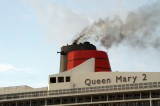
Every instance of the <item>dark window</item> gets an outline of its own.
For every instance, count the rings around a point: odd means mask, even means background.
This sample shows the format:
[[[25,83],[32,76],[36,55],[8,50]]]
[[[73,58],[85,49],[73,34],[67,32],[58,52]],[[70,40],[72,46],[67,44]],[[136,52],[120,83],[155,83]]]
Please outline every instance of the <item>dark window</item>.
[[[16,106],[16,103],[10,103],[10,105],[8,106]],[[1,105],[0,104],[0,106],[1,106]]]
[[[160,101],[159,100],[156,100],[152,101],[152,106],[160,106]]]
[[[160,91],[156,91],[152,92],[152,98],[159,98],[160,96]]]
[[[50,83],[56,83],[56,77],[51,77],[50,79]]]
[[[53,100],[52,99],[48,99],[50,100],[47,100],[47,105],[52,105],[53,104]]]
[[[87,96],[83,98],[84,100],[84,102],[91,102],[91,97],[89,96]]]
[[[78,97],[77,100],[78,104],[79,103],[83,102],[83,97]]]
[[[109,101],[116,100],[123,100],[123,94],[110,94],[109,93],[108,98]]]
[[[38,106],[38,101],[34,101],[30,104],[33,106]],[[23,104],[22,106],[24,106]]]
[[[150,95],[149,92],[142,92],[141,94],[141,98],[149,98]]]
[[[70,77],[68,75],[66,78],[66,82],[70,82]]]
[[[100,97],[100,101],[106,101],[107,100],[107,96],[105,95],[101,95]]]
[[[93,96],[92,101],[94,102],[99,101],[99,96]]]
[[[69,98],[69,103],[75,103],[75,98]]]
[[[60,104],[61,100],[59,99],[55,99],[54,102],[54,104]]]
[[[124,99],[139,99],[140,97],[140,93],[127,93],[124,95]]]
[[[59,83],[64,82],[64,77],[58,77],[58,81]]]
[[[110,94],[109,96],[108,94],[108,99],[109,101],[114,100],[116,100],[116,98],[114,94]]]
[[[30,106],[30,102],[25,102],[24,106]],[[16,105],[15,104],[15,106],[16,106]]]
[[[62,99],[62,104],[68,104],[68,100],[69,99],[66,98]]]
[[[45,105],[45,101],[43,100],[41,100],[40,103],[40,105]]]

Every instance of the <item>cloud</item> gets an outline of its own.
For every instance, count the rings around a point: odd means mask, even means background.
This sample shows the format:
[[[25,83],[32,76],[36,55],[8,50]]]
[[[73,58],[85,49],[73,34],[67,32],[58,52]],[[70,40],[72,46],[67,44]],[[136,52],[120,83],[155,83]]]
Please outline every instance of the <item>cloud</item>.
[[[11,65],[7,64],[0,64],[0,72],[9,72],[7,71],[11,70],[15,68]]]
[[[27,68],[20,68],[10,64],[1,64],[0,62],[0,72],[4,72],[2,73],[7,72],[24,72],[32,74],[33,73],[37,73],[37,70],[39,69]]]

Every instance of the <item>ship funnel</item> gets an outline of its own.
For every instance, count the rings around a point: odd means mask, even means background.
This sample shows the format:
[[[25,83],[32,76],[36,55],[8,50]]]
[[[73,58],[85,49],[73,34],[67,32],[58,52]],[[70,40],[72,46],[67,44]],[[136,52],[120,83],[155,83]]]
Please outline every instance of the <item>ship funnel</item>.
[[[61,47],[61,52],[56,52],[61,54],[60,67],[60,72],[63,72],[71,69],[79,65],[87,60],[91,58],[95,58],[95,72],[100,72],[104,71],[109,72],[111,71],[111,69],[107,53],[103,51],[97,51],[95,46],[89,42],[86,42],[78,44],[74,43],[71,45],[69,45]]]
[[[67,67],[68,57],[68,53],[72,51],[88,50],[96,50],[96,47],[93,45],[89,43],[91,42],[85,42],[82,44],[81,42],[80,44],[74,43],[71,45],[69,45],[61,47],[61,52],[58,52],[61,54],[60,67],[60,72],[62,72],[67,71]]]

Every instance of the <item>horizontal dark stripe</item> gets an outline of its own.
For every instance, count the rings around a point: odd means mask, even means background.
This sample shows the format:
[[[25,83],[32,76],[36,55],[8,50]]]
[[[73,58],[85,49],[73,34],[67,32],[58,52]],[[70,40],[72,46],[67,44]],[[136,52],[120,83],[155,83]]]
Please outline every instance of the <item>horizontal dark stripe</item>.
[[[87,59],[91,59],[89,58],[82,58],[78,59],[68,60],[69,61],[82,60]],[[107,58],[94,58],[97,59],[102,59],[109,60]]]
[[[112,68],[100,67],[96,67],[94,68],[106,69],[110,69]]]

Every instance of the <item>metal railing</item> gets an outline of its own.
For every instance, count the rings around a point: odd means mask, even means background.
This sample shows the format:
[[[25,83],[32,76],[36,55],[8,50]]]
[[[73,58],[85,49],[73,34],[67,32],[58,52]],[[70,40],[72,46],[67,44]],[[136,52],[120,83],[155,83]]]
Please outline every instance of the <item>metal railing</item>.
[[[141,83],[129,84],[113,85],[104,86],[88,87],[80,88],[66,89],[54,90],[46,91],[48,90],[44,91],[38,91],[30,92],[18,93],[6,94],[0,95],[0,102],[1,100],[12,99],[20,99],[24,98],[39,97],[49,96],[58,95],[71,94],[88,93],[96,92],[111,91],[115,91],[132,90],[145,89],[156,88],[160,88],[160,82],[148,82],[146,83]]]

